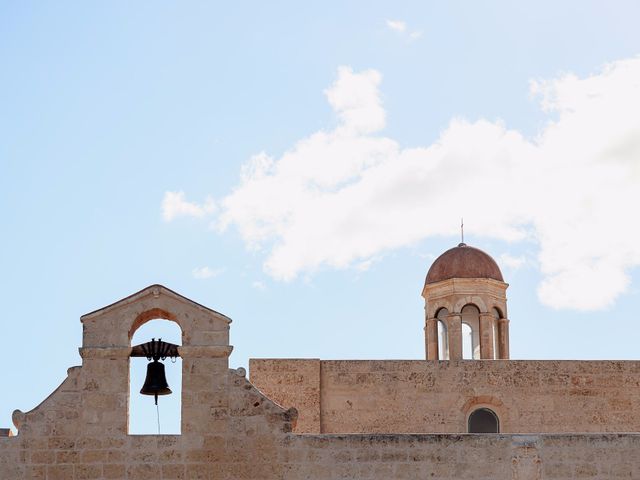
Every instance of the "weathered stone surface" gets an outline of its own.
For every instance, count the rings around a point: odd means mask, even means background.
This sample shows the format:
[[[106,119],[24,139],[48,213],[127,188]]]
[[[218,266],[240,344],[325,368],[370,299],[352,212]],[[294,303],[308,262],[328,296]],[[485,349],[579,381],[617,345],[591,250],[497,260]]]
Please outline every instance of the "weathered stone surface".
[[[252,383],[281,405],[298,409],[300,420],[295,431],[305,433],[466,433],[468,415],[478,407],[489,407],[499,416],[501,433],[640,432],[640,361],[464,361],[340,361],[252,359],[250,373]],[[311,371],[307,361],[320,366]]]
[[[317,359],[291,359],[284,361],[273,359],[250,359],[250,366],[251,380],[254,385],[260,385],[259,389],[268,397],[275,400],[280,405],[290,407],[294,405],[299,414],[296,431],[307,433],[321,433],[320,422],[320,388],[321,375],[320,368],[321,362]],[[259,379],[257,384],[255,378]]]
[[[261,472],[273,470],[272,459],[276,452],[274,438],[284,438],[293,428],[297,415],[295,411],[280,407],[253,387],[244,376],[228,368],[228,357],[232,349],[228,342],[230,318],[194,303],[163,287],[154,285],[115,304],[82,317],[84,328],[83,345],[81,349],[82,366],[70,368],[66,379],[50,396],[30,412],[14,411],[13,420],[20,433],[16,437],[0,436],[0,479],[37,478],[57,479],[134,478],[234,478],[236,469]],[[176,322],[182,327],[182,435],[128,435],[129,357],[131,336],[141,324],[155,318],[165,318]],[[238,467],[224,467],[227,463]]]
[[[356,479],[596,479],[640,478],[640,434],[602,432],[639,430],[640,362],[381,361],[251,360],[251,377],[261,390],[247,380],[245,371],[228,369],[228,339],[229,319],[159,286],[152,286],[118,303],[84,317],[83,366],[69,368],[66,380],[32,412],[13,412],[18,436],[0,435],[0,479],[253,479],[257,480]],[[182,435],[127,435],[128,399],[128,368],[131,334],[145,321],[159,317],[177,321],[183,331]],[[487,435],[454,433],[464,431],[467,411],[486,404],[499,413],[504,433]],[[513,432],[559,432],[600,432],[594,433],[517,435]],[[327,434],[331,432],[361,432],[357,434]],[[400,432],[449,432],[438,434]]]

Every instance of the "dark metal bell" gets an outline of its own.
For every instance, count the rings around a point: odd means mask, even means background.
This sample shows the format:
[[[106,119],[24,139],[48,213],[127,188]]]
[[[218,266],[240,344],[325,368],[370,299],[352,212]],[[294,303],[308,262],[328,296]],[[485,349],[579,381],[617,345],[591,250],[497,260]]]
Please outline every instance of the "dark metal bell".
[[[155,360],[147,365],[147,372],[144,384],[140,392],[141,394],[148,395],[153,395],[157,405],[157,397],[160,395],[167,395],[172,393],[167,382],[165,372],[165,365],[162,363]]]

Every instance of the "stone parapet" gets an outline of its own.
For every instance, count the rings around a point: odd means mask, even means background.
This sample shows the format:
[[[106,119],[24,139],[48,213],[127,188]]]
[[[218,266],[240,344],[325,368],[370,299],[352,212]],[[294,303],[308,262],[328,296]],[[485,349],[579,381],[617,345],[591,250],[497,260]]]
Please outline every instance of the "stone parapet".
[[[304,421],[299,423],[296,432],[304,433],[465,433],[467,428],[467,417],[472,409],[482,407],[492,408],[499,417],[501,431],[511,433],[640,432],[640,361],[541,361],[473,360],[429,361],[423,360],[317,361],[316,371],[309,371],[303,360],[253,360],[251,364],[251,378],[258,388],[284,407],[296,407]]]

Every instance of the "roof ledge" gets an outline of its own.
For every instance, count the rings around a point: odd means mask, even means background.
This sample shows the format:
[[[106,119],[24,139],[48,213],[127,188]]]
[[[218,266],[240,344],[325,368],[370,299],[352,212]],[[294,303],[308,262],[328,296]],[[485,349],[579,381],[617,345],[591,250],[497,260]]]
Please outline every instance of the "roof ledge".
[[[167,296],[205,312],[214,314],[220,317],[228,323],[232,323],[232,319],[223,314],[196,302],[160,284],[153,284],[137,292],[111,304],[83,315],[80,317],[81,323],[99,317],[107,313],[131,304],[149,296],[153,296],[154,298],[158,298],[163,295]]]

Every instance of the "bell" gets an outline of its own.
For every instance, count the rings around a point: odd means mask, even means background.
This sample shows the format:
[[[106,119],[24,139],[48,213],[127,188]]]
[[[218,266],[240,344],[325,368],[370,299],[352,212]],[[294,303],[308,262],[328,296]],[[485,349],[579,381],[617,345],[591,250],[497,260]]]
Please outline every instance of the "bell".
[[[156,405],[157,405],[157,397],[160,395],[167,395],[172,393],[167,382],[165,372],[165,365],[162,363],[155,360],[147,365],[147,373],[144,384],[140,392],[141,394],[154,396]]]

